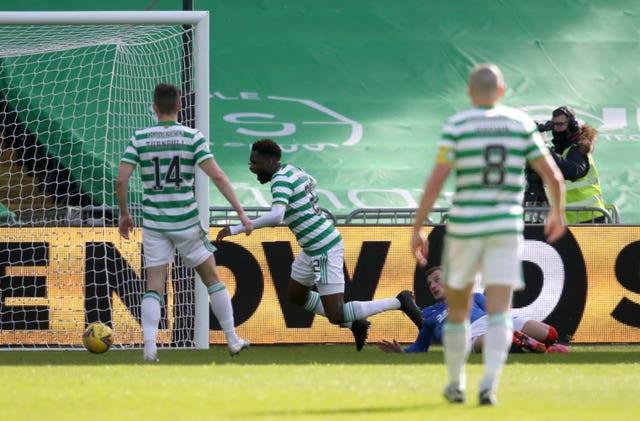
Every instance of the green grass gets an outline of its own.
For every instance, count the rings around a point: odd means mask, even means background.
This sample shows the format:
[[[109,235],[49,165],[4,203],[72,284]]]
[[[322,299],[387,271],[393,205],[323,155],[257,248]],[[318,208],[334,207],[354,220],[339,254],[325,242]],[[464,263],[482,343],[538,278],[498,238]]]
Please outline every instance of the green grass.
[[[463,405],[451,405],[444,402],[440,392],[447,379],[440,347],[421,355],[384,354],[371,344],[358,354],[352,346],[334,345],[330,346],[255,346],[234,358],[229,357],[224,346],[215,346],[209,351],[160,350],[161,363],[143,364],[141,350],[131,351],[115,350],[99,356],[82,351],[0,351],[0,419],[182,420],[217,419],[297,420],[304,419],[394,420],[431,419],[447,421],[462,419],[487,420],[636,419],[639,409],[640,385],[639,376],[640,346],[573,346],[567,355],[511,354],[504,370],[498,395],[499,406],[491,408],[477,407],[477,386],[482,370],[480,355],[472,355],[468,369],[468,402]]]

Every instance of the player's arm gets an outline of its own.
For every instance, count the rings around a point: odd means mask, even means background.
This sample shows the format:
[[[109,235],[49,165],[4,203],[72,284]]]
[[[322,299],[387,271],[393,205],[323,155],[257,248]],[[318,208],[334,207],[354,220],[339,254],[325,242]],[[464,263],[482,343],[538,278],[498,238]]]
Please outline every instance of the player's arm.
[[[128,192],[129,182],[131,175],[135,169],[134,165],[122,162],[120,164],[116,184],[116,191],[119,210],[119,234],[124,238],[128,240],[129,238],[129,234],[133,229],[133,222],[128,209]]]
[[[242,223],[245,232],[248,236],[253,228],[251,222],[245,213],[225,172],[220,167],[214,159],[208,159],[200,164],[200,166],[205,173],[210,177],[218,189],[225,198],[233,207]]]
[[[430,176],[426,182],[419,207],[416,212],[411,242],[411,251],[421,266],[425,266],[427,262],[425,255],[423,225],[425,220],[432,209],[451,170],[452,164],[450,156],[450,149],[445,147],[440,147],[434,168]]]
[[[253,229],[257,229],[265,227],[272,227],[278,225],[283,222],[286,206],[283,204],[273,204],[270,212],[266,213],[250,222],[252,222]],[[246,231],[244,225],[236,225],[234,226],[228,226],[221,229],[217,235],[216,240],[220,240],[229,235],[235,235]]]
[[[531,167],[539,174],[547,188],[547,194],[550,204],[549,215],[545,227],[545,233],[550,244],[563,236],[566,228],[565,211],[565,189],[564,180],[561,172],[554,161],[549,155],[546,155],[530,161]]]
[[[486,312],[486,298],[484,294],[480,293],[474,293],[473,295],[473,299],[476,305],[481,309]]]
[[[430,320],[425,319],[425,321],[419,331],[419,333],[414,343],[410,345],[406,348],[404,350],[405,353],[418,353],[427,352],[430,346],[433,333],[435,328],[435,324]]]
[[[430,307],[424,309],[422,313],[425,320],[414,343],[403,349],[395,339],[392,341],[382,340],[378,342],[378,347],[383,351],[389,353],[416,353],[427,352],[430,346],[433,333],[435,329],[435,320],[428,312]]]

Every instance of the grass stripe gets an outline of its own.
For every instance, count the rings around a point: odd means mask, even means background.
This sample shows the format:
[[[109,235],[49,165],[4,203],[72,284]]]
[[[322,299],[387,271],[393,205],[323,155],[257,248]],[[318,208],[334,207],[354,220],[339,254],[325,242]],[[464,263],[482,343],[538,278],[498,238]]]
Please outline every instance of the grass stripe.
[[[479,408],[477,402],[478,384],[482,375],[482,355],[472,353],[467,366],[468,402],[461,405],[446,404],[440,393],[447,380],[441,347],[433,346],[427,354],[387,354],[377,350],[372,337],[361,353],[356,351],[354,345],[318,346],[255,346],[231,359],[224,345],[215,345],[209,350],[159,350],[160,364],[142,364],[142,350],[111,351],[98,355],[85,352],[24,352],[2,351],[0,357],[0,407],[4,419],[87,419],[109,420],[132,419],[192,420],[209,419],[307,420],[333,419],[340,420],[437,419],[510,420],[631,420],[637,418],[640,384],[637,380],[637,362],[640,358],[639,346],[572,346],[570,354],[511,354],[502,375],[498,392],[499,405],[494,408]],[[349,329],[334,328],[344,332],[345,341],[350,339]],[[140,402],[154,402],[144,406]]]

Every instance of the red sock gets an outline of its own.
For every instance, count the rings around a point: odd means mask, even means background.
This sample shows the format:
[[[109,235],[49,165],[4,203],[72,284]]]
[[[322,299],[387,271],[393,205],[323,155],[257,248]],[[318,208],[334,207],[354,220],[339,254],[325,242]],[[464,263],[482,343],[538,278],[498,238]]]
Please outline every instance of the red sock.
[[[517,346],[521,346],[522,345],[522,341],[521,339],[523,335],[523,333],[519,331],[514,329],[513,332],[512,342]]]
[[[549,326],[549,330],[544,342],[547,347],[553,344],[553,343],[557,342],[558,336],[557,330],[552,326]]]

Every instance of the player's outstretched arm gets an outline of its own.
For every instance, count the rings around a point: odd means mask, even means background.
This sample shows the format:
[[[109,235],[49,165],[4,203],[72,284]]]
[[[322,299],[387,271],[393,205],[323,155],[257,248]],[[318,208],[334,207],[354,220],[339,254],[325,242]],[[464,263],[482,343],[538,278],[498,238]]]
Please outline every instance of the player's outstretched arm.
[[[244,228],[244,232],[249,235],[253,229],[252,223],[245,213],[225,172],[222,170],[214,159],[209,159],[200,165],[203,170],[212,180],[218,189],[229,203],[230,203],[238,215]]]
[[[280,224],[283,220],[286,207],[282,204],[277,204],[272,206],[270,212],[264,214],[250,222],[253,229],[257,229],[265,227],[272,227]],[[221,240],[225,237],[231,235],[235,235],[245,231],[244,225],[237,225],[235,226],[228,226],[221,229],[218,233],[216,239]]]

